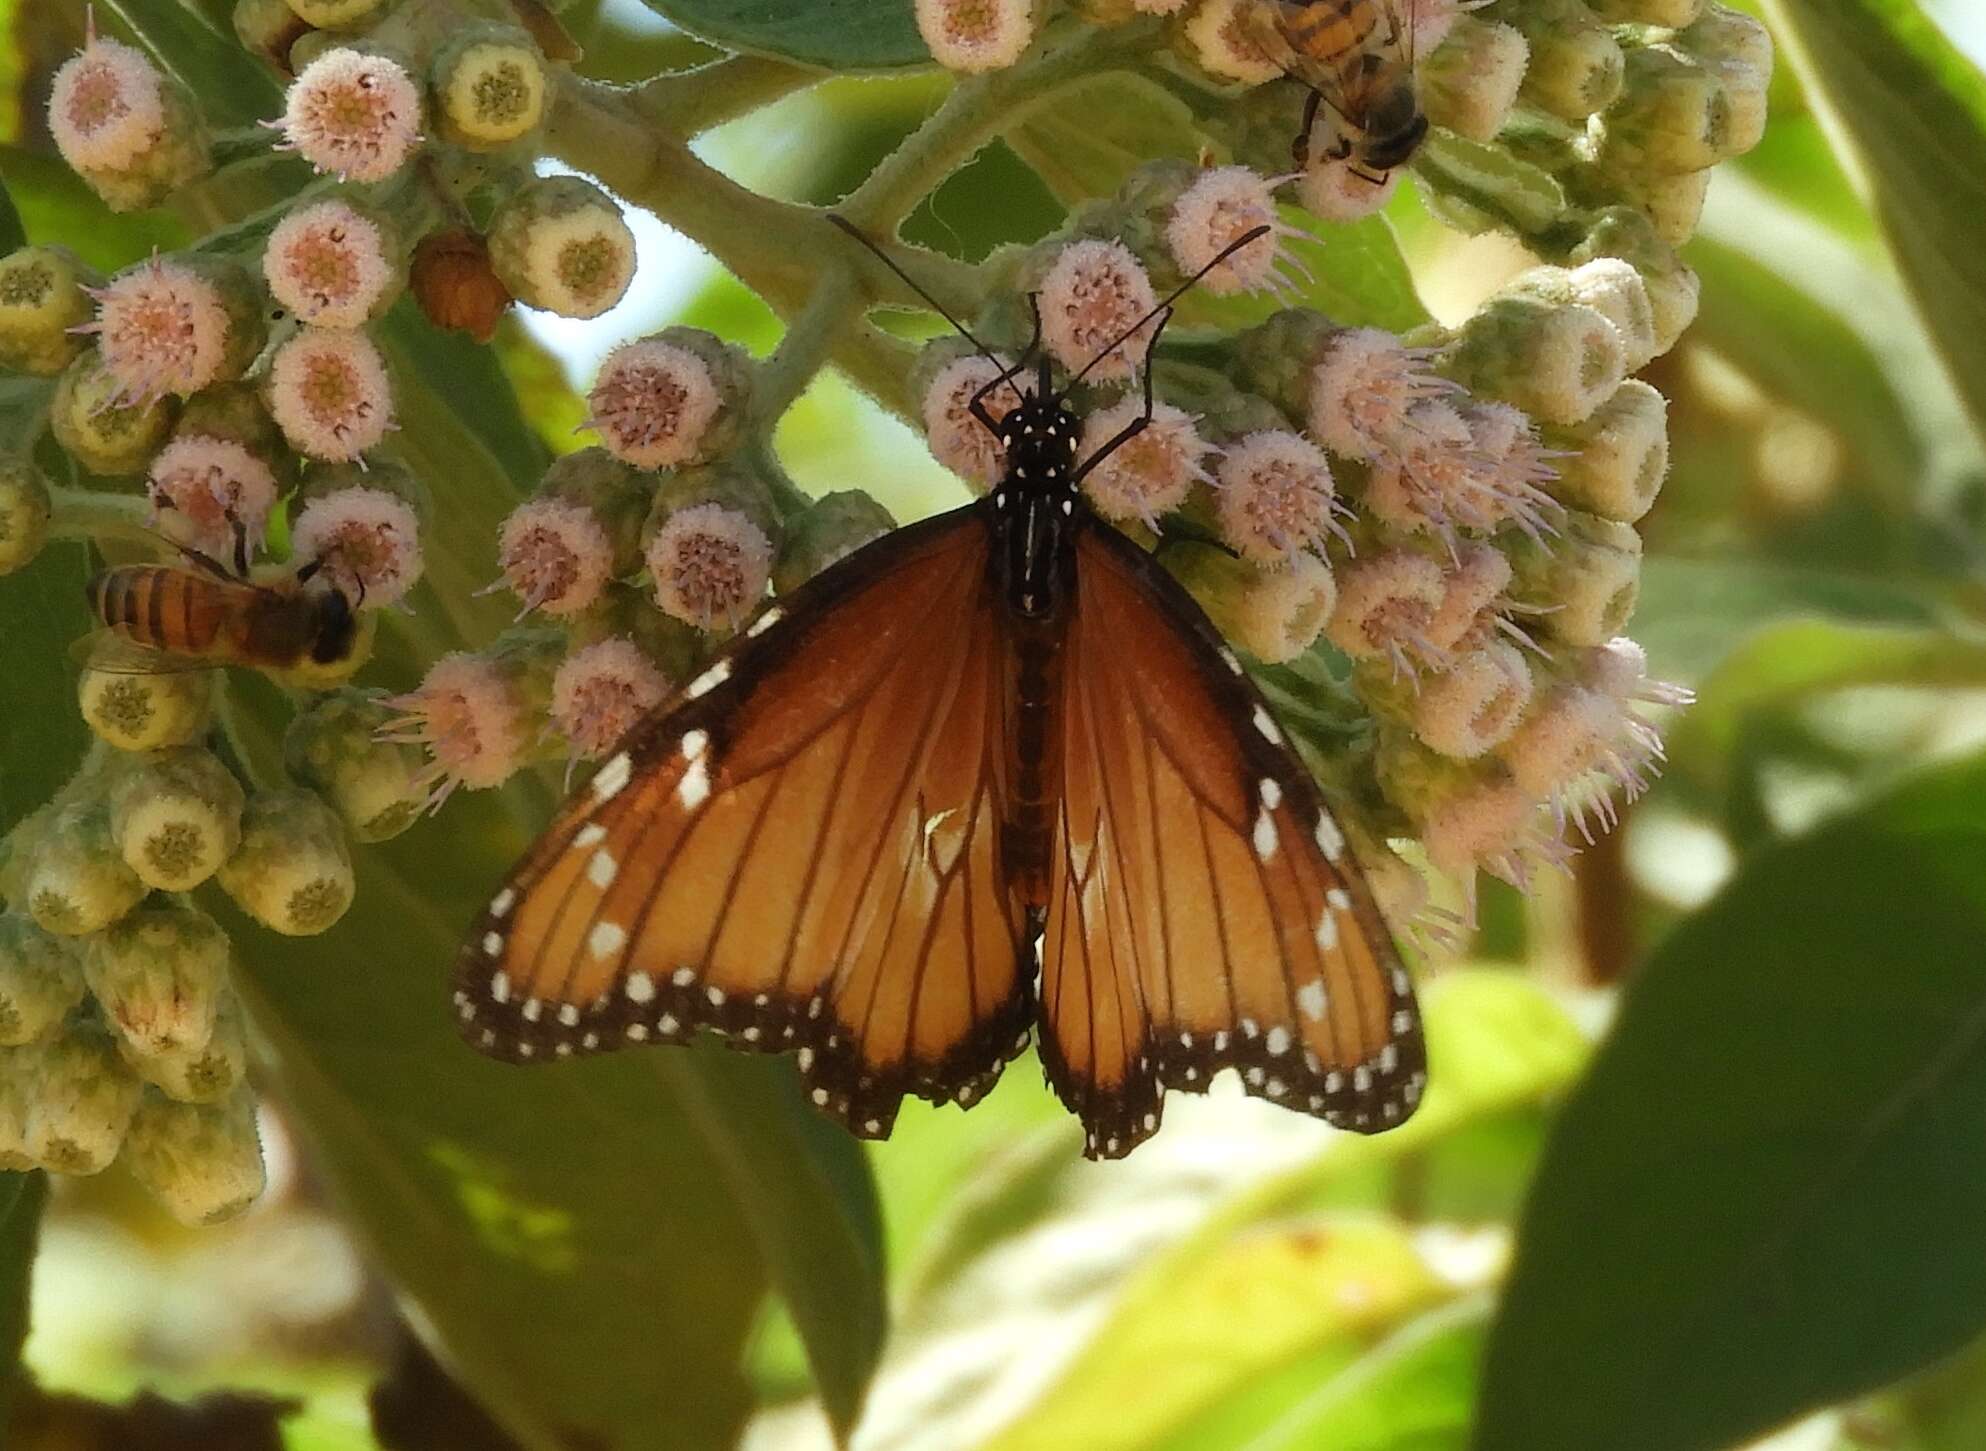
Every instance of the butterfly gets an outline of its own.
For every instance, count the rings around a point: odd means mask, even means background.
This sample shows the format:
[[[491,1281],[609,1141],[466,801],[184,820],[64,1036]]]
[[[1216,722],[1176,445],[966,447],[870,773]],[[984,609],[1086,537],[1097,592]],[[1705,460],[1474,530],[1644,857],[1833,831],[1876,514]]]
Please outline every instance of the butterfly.
[[[1091,511],[1079,486],[1090,469],[1140,431],[1154,404],[1148,351],[1143,417],[1082,459],[1079,421],[1035,340],[969,406],[1004,446],[1004,477],[983,499],[883,536],[770,604],[672,699],[637,724],[559,812],[475,921],[459,960],[454,1003],[467,1041],[508,1062],[539,1062],[714,1032],[736,1048],[792,1053],[812,1103],[863,1138],[887,1137],[906,1094],[970,1106],[1036,1035],[1048,1081],[1083,1124],[1087,1157],[1119,1158],[1159,1128],[1166,1088],[1203,1093],[1218,1070],[1237,1069],[1247,1092],[1364,1133],[1392,1128],[1413,1113],[1426,1081],[1424,1042],[1412,984],[1342,831],[1246,670],[1192,598],[1149,554]],[[996,421],[984,399],[1003,386],[1019,403]],[[1177,293],[1144,321],[1162,330]]]

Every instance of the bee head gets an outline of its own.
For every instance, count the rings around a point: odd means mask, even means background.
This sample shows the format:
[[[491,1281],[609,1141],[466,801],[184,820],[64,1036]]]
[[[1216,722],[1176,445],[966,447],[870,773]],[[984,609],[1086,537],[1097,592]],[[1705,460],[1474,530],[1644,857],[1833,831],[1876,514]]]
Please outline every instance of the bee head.
[[[358,629],[358,619],[351,602],[340,589],[333,587],[314,594],[315,625],[310,652],[311,658],[316,664],[327,665],[334,664],[345,658],[353,649]]]
[[[1409,161],[1425,139],[1429,126],[1411,83],[1403,83],[1377,95],[1367,112],[1361,162],[1380,172],[1389,171]]]

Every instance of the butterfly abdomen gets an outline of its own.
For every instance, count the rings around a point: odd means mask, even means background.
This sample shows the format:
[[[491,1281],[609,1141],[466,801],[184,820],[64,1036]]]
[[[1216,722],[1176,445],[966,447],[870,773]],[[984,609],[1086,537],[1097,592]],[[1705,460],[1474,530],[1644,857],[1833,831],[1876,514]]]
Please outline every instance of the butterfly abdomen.
[[[1009,738],[1012,757],[1008,764],[1009,791],[1001,854],[1017,899],[1031,907],[1047,906],[1055,827],[1055,804],[1061,795],[1064,618],[1016,622],[1013,673],[1008,696],[1013,714]]]

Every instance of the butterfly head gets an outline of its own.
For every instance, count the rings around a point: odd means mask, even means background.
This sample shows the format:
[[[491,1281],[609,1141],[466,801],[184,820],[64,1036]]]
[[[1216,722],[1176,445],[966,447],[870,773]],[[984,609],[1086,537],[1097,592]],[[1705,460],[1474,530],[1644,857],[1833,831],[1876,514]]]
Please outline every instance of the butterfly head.
[[[1054,496],[1074,490],[1080,430],[1078,419],[1055,398],[1029,391],[1021,403],[1001,418],[999,432],[1006,459],[1006,476],[1001,487],[1044,496]]]

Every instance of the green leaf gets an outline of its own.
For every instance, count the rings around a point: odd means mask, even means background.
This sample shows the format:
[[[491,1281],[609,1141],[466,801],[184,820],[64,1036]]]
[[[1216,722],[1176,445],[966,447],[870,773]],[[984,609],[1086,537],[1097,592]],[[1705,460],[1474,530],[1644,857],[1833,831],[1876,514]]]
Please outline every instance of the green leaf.
[[[1986,1326],[1986,977],[1986,759],[1922,778],[1874,807],[1758,857],[1710,906],[1675,930],[1627,993],[1617,1025],[1554,1130],[1521,1227],[1515,1269],[1487,1358],[1475,1451],[1708,1451],[1744,1440],[1810,1408],[1845,1399],[1950,1352]]]
[[[54,542],[26,568],[0,579],[0,637],[6,648],[5,707],[0,714],[0,834],[45,802],[80,765],[90,737],[76,706],[74,676],[67,654],[68,646],[91,628],[83,590],[91,570],[84,551],[72,543]]]
[[[172,0],[97,0],[121,22],[169,74],[182,83],[199,102],[208,122],[222,126],[241,126],[276,117],[282,110],[282,94],[266,70],[254,62],[233,36],[224,34],[191,6]]]
[[[1766,7],[1837,147],[1853,158],[1853,170],[1880,222],[1925,323],[1942,353],[1977,426],[1986,427],[1986,250],[1979,246],[1978,219],[1986,210],[1986,175],[1976,163],[1986,151],[1986,80],[1913,0],[1770,0]]]
[[[912,0],[810,0],[802,7],[785,0],[642,0],[650,8],[704,40],[731,50],[767,55],[826,70],[849,71],[882,70],[931,64],[930,54],[916,27]]]
[[[46,1176],[40,1173],[22,1174],[0,1173],[0,1431],[9,1424],[14,1396],[20,1384],[20,1354],[28,1329],[30,1282],[41,1214],[46,1196]]]

